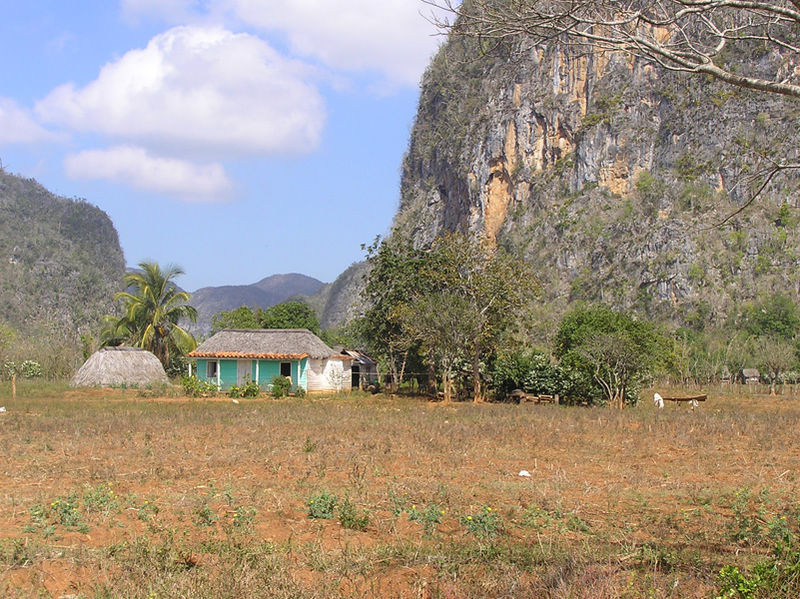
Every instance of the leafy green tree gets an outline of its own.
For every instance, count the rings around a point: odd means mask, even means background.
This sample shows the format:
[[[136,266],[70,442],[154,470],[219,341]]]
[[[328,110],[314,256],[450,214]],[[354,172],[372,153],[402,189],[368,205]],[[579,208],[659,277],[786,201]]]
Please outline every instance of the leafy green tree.
[[[775,396],[777,383],[781,380],[782,375],[796,366],[798,362],[794,346],[785,339],[778,337],[763,335],[752,340],[751,349],[755,362],[762,373],[767,373],[770,379],[770,394]]]
[[[562,320],[555,341],[555,353],[561,359],[567,358],[575,364],[582,364],[589,369],[606,402],[618,409],[622,409],[626,403],[635,403],[637,399],[635,392],[636,386],[666,360],[668,353],[669,341],[658,332],[652,324],[635,320],[630,315],[615,311],[605,305],[593,307],[578,307],[566,314]]]
[[[536,280],[528,264],[482,239],[457,233],[450,233],[437,238],[429,249],[418,249],[406,240],[394,238],[373,245],[367,250],[371,268],[367,281],[365,299],[369,309],[361,322],[363,335],[370,343],[370,350],[386,359],[396,384],[401,379],[410,354],[418,347],[430,365],[438,369],[443,378],[445,398],[452,397],[452,379],[456,361],[464,361],[471,366],[475,402],[483,399],[481,366],[494,351],[498,340],[512,328],[535,295]]]
[[[429,258],[428,253],[413,246],[409,240],[394,236],[383,240],[377,237],[371,246],[365,247],[369,269],[362,295],[368,308],[356,323],[357,334],[364,339],[371,354],[381,362],[391,376],[393,389],[397,389],[403,380],[410,353],[415,350],[416,342],[409,328],[408,317],[410,313],[409,303],[415,296],[424,295],[429,291],[427,278],[422,275],[423,267]]]
[[[267,329],[290,329],[305,328],[318,335],[320,327],[316,313],[307,303],[300,301],[287,301],[270,307],[266,309],[259,309],[255,315],[260,328]]]
[[[419,296],[406,307],[407,326],[412,337],[420,343],[427,359],[436,365],[442,378],[444,401],[452,401],[454,373],[459,360],[464,355],[464,351],[473,341],[474,330],[478,327],[478,316],[472,308],[467,299],[460,295],[445,291]]]
[[[256,329],[261,328],[255,312],[249,306],[241,306],[229,311],[220,311],[212,317],[212,334],[224,329]]]
[[[484,396],[480,370],[482,359],[493,352],[500,337],[507,329],[512,328],[535,297],[537,289],[536,277],[528,263],[481,238],[454,233],[437,238],[432,249],[432,258],[424,272],[431,280],[430,286],[439,289],[439,293],[456,295],[463,300],[465,316],[454,324],[460,328],[464,342],[460,348],[464,357],[472,365],[473,401],[482,401]],[[433,314],[443,317],[441,309]]]
[[[780,337],[786,340],[792,340],[796,338],[800,329],[800,310],[795,302],[790,298],[780,293],[776,293],[746,307],[743,313],[745,330],[752,336],[770,335]]]
[[[104,345],[112,345],[119,340],[151,351],[167,368],[173,355],[182,356],[196,347],[194,337],[178,324],[183,318],[195,322],[197,315],[196,309],[189,304],[190,296],[187,292],[179,290],[173,280],[185,272],[178,266],[169,266],[164,270],[155,262],[141,262],[139,266],[142,272],[129,272],[123,278],[123,282],[130,291],[118,292],[114,297],[124,301],[124,315],[119,318],[107,317],[103,335]]]

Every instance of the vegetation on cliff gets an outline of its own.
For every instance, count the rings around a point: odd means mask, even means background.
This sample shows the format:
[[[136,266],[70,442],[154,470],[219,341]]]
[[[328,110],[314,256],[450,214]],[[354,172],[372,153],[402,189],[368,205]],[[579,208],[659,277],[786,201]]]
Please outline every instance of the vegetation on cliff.
[[[110,310],[118,283],[124,272],[124,261],[116,230],[107,215],[100,209],[84,201],[66,199],[50,193],[35,181],[10,174],[0,169],[0,328],[13,342],[0,345],[0,361],[33,359],[40,363],[47,376],[68,376],[81,361],[81,335],[94,334],[101,316]]]

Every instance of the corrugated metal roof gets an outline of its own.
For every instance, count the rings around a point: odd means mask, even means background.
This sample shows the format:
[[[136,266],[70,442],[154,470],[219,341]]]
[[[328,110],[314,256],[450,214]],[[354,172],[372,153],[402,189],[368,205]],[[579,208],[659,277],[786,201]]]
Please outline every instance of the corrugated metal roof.
[[[288,359],[317,358],[331,358],[335,352],[308,329],[261,329],[257,330],[227,329],[217,333],[204,342],[188,355],[194,358],[214,358]]]

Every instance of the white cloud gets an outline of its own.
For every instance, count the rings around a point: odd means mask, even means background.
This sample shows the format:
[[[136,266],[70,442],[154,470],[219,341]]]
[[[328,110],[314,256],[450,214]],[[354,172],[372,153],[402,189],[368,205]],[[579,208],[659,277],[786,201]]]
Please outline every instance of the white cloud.
[[[259,154],[308,152],[318,145],[325,118],[324,104],[316,88],[306,81],[310,72],[306,66],[281,56],[260,38],[245,34],[235,34],[223,29],[185,26],[173,28],[153,38],[144,49],[131,50],[115,62],[104,65],[96,80],[79,89],[72,83],[58,87],[36,105],[36,112],[42,120],[85,132],[97,132],[136,144],[211,155],[220,152]]]
[[[327,0],[215,0],[229,6],[233,13],[244,22],[260,29],[284,32],[296,54],[319,60],[331,68],[349,71],[379,71],[390,83],[415,86],[442,38],[437,35],[437,28],[424,18],[431,15],[433,8],[417,0],[341,0],[334,2]],[[444,16],[444,12],[436,11],[439,17]]]
[[[43,141],[50,141],[56,139],[56,135],[48,131],[35,121],[29,110],[21,107],[12,99],[0,97],[0,144],[25,144]]]
[[[65,159],[65,170],[72,179],[101,179],[124,184],[143,190],[178,196],[187,201],[216,201],[225,200],[231,189],[231,184],[222,166],[218,164],[197,165],[181,160],[152,156],[143,148],[120,146],[105,150],[90,150],[68,155]]]

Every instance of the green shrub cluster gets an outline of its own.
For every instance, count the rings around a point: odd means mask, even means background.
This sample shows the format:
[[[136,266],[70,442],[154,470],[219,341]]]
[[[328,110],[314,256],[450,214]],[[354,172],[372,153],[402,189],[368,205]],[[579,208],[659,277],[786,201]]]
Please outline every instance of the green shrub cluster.
[[[247,381],[240,386],[235,385],[231,386],[228,392],[228,396],[232,398],[254,398],[258,397],[260,390],[259,385],[253,381]]]
[[[286,397],[289,393],[292,385],[291,380],[283,376],[277,375],[271,379],[271,392],[274,398]]]
[[[185,394],[190,397],[211,397],[216,395],[219,390],[216,385],[210,382],[201,380],[194,376],[186,376],[182,377],[181,382]]]

